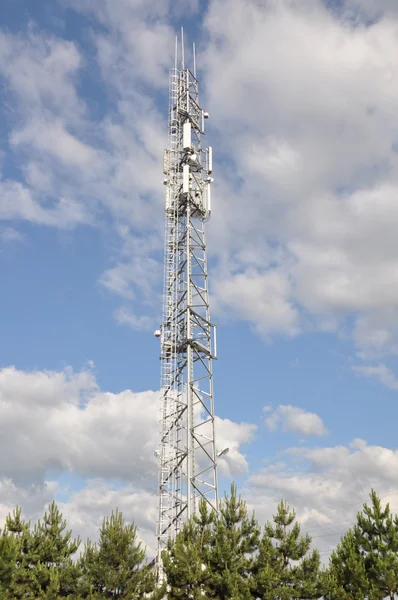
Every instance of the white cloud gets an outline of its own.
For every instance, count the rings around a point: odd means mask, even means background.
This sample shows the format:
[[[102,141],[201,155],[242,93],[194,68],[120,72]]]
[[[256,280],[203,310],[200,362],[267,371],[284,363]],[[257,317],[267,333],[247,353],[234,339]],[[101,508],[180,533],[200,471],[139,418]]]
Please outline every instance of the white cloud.
[[[27,118],[46,107],[53,113],[58,115],[67,113],[70,118],[80,116],[84,111],[84,105],[79,98],[75,88],[76,74],[81,65],[81,57],[74,43],[50,36],[45,37],[31,26],[26,34],[18,36],[0,31],[0,72],[6,79],[8,83],[8,92],[16,98],[21,117]]]
[[[25,239],[23,236],[19,231],[12,227],[4,227],[0,232],[0,237],[2,241],[6,243],[21,242]]]
[[[353,366],[352,369],[356,374],[362,375],[369,378],[377,378],[384,385],[389,388],[393,390],[398,390],[398,380],[394,373],[389,368],[382,364],[380,364],[376,366]]]
[[[298,518],[305,531],[309,531],[313,538],[313,545],[320,549],[325,560],[344,532],[354,524],[356,514],[367,500],[372,486],[382,498],[384,503],[389,502],[393,511],[398,513],[398,477],[397,473],[398,451],[378,446],[371,446],[361,440],[354,440],[348,447],[342,446],[319,448],[292,448],[285,451],[287,462],[272,464],[249,477],[245,492],[249,506],[255,509],[257,517],[262,521],[271,518],[277,502],[282,498],[287,500],[291,507],[296,509]]]
[[[159,443],[159,392],[149,391],[138,393],[126,390],[117,394],[100,391],[90,364],[87,369],[77,373],[68,367],[62,371],[37,371],[27,372],[11,367],[0,370],[0,527],[9,512],[18,504],[22,506],[25,516],[34,520],[41,517],[47,505],[55,496],[59,498],[59,505],[75,535],[96,539],[103,518],[116,507],[123,511],[125,518],[137,523],[140,538],[148,545],[150,555],[154,552],[157,497],[157,460],[153,454]],[[242,445],[251,441],[256,427],[247,423],[236,423],[228,419],[216,418],[218,445],[231,448],[229,454],[219,465],[221,474],[231,477],[247,473],[247,460],[240,450]]]
[[[269,431],[275,431],[280,424],[283,431],[295,433],[302,435],[306,437],[315,436],[319,437],[327,435],[328,432],[321,418],[316,414],[305,410],[301,408],[290,405],[279,405],[265,420],[265,424]]]
[[[372,359],[379,357],[387,352],[398,354],[398,308],[390,307],[380,311],[374,311],[370,314],[360,316],[356,321],[354,331],[354,339],[359,350],[358,354],[361,358]]]
[[[31,28],[25,37],[0,33],[0,75],[7,81],[6,92],[10,97],[10,126],[9,145],[18,157],[21,170],[29,187],[22,186],[31,199],[32,209],[3,211],[2,219],[25,219],[63,227],[64,220],[77,224],[81,222],[92,224],[104,219],[104,209],[118,222],[123,220],[141,228],[158,230],[158,223],[153,220],[153,204],[158,205],[162,190],[158,183],[161,179],[158,169],[167,134],[166,127],[150,93],[139,93],[135,88],[137,74],[127,68],[122,86],[123,92],[115,105],[111,105],[101,120],[94,122],[84,98],[78,95],[78,77],[89,76],[88,67],[78,50],[76,44],[46,35]],[[103,72],[104,91],[113,89],[119,85],[118,70],[113,63],[109,73]],[[144,56],[138,63],[146,73],[149,60],[165,62],[165,53],[161,52],[152,57]],[[115,39],[114,47],[121,57],[130,55],[124,51],[123,39],[118,46]],[[7,205],[13,200],[4,186],[1,201]],[[137,29],[144,36],[151,26],[149,22],[146,28],[136,24]],[[50,211],[62,201],[63,211]],[[23,182],[5,182],[13,189]],[[149,39],[148,48],[156,51]],[[159,223],[163,213],[159,208]],[[61,198],[69,198],[68,204]],[[97,58],[102,65],[100,53]]]
[[[75,535],[79,534],[83,542],[87,539],[96,540],[104,517],[110,516],[112,511],[117,507],[123,514],[124,519],[128,522],[134,522],[137,526],[139,539],[143,541],[147,547],[147,555],[151,558],[154,554],[156,541],[155,537],[157,498],[155,494],[141,490],[137,492],[132,486],[127,485],[122,488],[113,486],[103,481],[91,480],[83,489],[72,493],[68,501],[59,503],[60,508],[67,519],[68,524],[72,529]]]
[[[110,291],[125,298],[132,298],[138,294],[141,299],[150,301],[153,293],[153,289],[162,281],[162,272],[160,262],[142,253],[138,253],[128,262],[120,262],[103,273],[99,282]]]
[[[67,198],[60,198],[48,207],[42,206],[31,189],[18,182],[10,180],[0,180],[0,219],[7,220],[25,219],[35,224],[40,224],[60,228],[72,228],[79,224],[86,222],[89,223],[90,219],[82,205],[74,200]]]
[[[30,520],[32,525],[43,515],[48,506],[57,495],[63,498],[68,495],[68,499],[58,499],[57,503],[72,532],[75,537],[79,536],[82,541],[80,552],[86,539],[97,540],[100,528],[104,517],[108,517],[117,508],[122,512],[126,522],[133,522],[137,525],[139,538],[146,544],[148,555],[153,556],[155,548],[155,531],[157,499],[156,494],[143,490],[138,491],[128,484],[122,487],[113,485],[105,481],[93,479],[86,482],[82,489],[74,490],[68,486],[52,481],[46,482],[40,485],[19,486],[9,480],[0,480],[0,528],[4,524],[6,517],[18,506],[22,508],[23,519]]]
[[[91,168],[98,169],[102,164],[96,165],[95,163],[99,160],[98,153],[92,148],[79,140],[68,132],[64,124],[60,120],[56,120],[49,123],[36,121],[29,124],[21,130],[14,131],[10,137],[10,144],[14,147],[21,145],[28,144],[45,153],[50,153],[67,166],[85,168]]]
[[[90,37],[98,49],[97,60],[104,79],[95,83],[103,86],[104,92],[114,94],[115,104],[103,105],[104,115],[95,123],[85,98],[79,95],[78,84],[83,76],[90,79],[90,56],[82,56],[75,42],[68,42],[30,28],[25,36],[0,33],[0,74],[6,83],[6,95],[10,98],[9,147],[18,161],[23,178],[19,181],[0,179],[0,219],[13,221],[24,219],[33,223],[62,228],[72,228],[80,224],[110,227],[121,234],[115,264],[104,272],[101,281],[106,288],[126,298],[135,298],[146,304],[153,303],[153,288],[162,281],[160,264],[151,256],[155,245],[147,243],[156,233],[157,247],[161,244],[163,190],[159,162],[167,139],[166,116],[158,111],[152,92],[136,86],[140,73],[130,65],[137,64],[144,74],[149,74],[151,63],[154,74],[167,63],[166,47],[172,30],[160,20],[153,24],[150,17],[145,26],[136,17],[144,18],[148,11],[147,3],[133,6],[129,3],[120,4],[118,10],[96,3],[94,12],[109,33]],[[106,58],[101,50],[101,43],[108,43],[115,55],[107,69]],[[135,305],[130,312],[138,315],[136,326],[142,328],[146,318]],[[163,3],[159,4],[165,20],[168,15]],[[126,229],[132,241],[136,238],[136,244],[126,241]],[[119,321],[128,313],[116,313]],[[134,57],[130,51],[129,44],[134,46]],[[167,74],[159,80],[167,82]],[[143,39],[137,40],[137,31]]]
[[[276,334],[295,335],[306,329],[341,330],[347,316],[354,322],[353,335],[359,350],[397,351],[397,251],[396,228],[398,220],[395,198],[398,190],[397,119],[394,100],[397,94],[398,43],[395,35],[396,11],[390,1],[383,4],[384,17],[368,27],[353,26],[326,9],[322,1],[271,2],[211,0],[202,30],[209,43],[197,59],[203,70],[203,98],[212,115],[210,136],[217,139],[216,153],[227,158],[216,169],[213,219],[210,226],[209,250],[218,263],[213,272],[220,275],[211,287],[214,294],[214,313],[248,321],[264,339]],[[167,74],[175,47],[170,15],[185,3],[121,1],[116,8],[110,0],[71,2],[64,3],[102,24],[92,35],[104,90],[114,101],[97,122],[92,120],[91,111],[77,91],[78,77],[89,76],[89,64],[75,43],[44,35],[31,27],[25,38],[3,33],[0,38],[0,70],[15,101],[10,142],[19,159],[26,183],[3,181],[0,203],[2,219],[24,219],[59,227],[98,223],[110,216],[116,231],[126,223],[133,237],[139,231],[161,238],[163,198],[160,161],[167,134],[166,113],[156,102],[167,95]],[[132,293],[129,256],[117,261],[101,278],[106,287],[128,298]],[[148,282],[136,291],[147,300],[154,285],[151,271],[143,272]],[[362,0],[362,9],[371,10],[374,3]],[[135,306],[130,311],[139,318],[144,317]],[[197,1],[188,6],[195,13]],[[152,249],[145,253],[153,260]]]
[[[241,445],[249,443],[253,440],[257,428],[256,425],[245,423],[238,423],[234,422],[229,419],[223,419],[216,417],[215,422],[217,447],[215,451],[220,452],[226,448],[229,448],[229,452],[218,461],[218,466],[221,474],[225,476],[243,475],[247,473],[249,468],[247,460],[241,450]]]
[[[0,389],[1,437],[4,448],[0,462],[0,474],[4,477],[43,482],[48,470],[65,471],[89,477],[117,478],[134,482],[142,487],[151,486],[156,473],[156,465],[153,453],[157,440],[158,392],[134,393],[128,390],[117,394],[99,392],[92,372],[73,373],[69,370],[61,372],[36,372],[26,373],[13,368],[0,370]],[[134,466],[130,463],[134,456]]]
[[[101,67],[107,80],[113,80],[118,85],[123,82],[130,83],[132,75],[153,85],[162,87],[167,84],[167,72],[171,63],[174,50],[174,34],[172,28],[167,22],[170,9],[174,3],[163,0],[154,0],[147,2],[140,0],[132,2],[123,0],[116,5],[112,0],[69,0],[68,4],[78,12],[90,14],[106,28],[106,33],[96,37],[99,61]]]
[[[215,295],[214,310],[215,314],[220,315],[228,314],[237,316],[248,321],[260,335],[266,336],[271,333],[280,332],[290,335],[298,334],[298,314],[289,297],[290,289],[290,284],[284,273],[274,270],[259,272],[253,269],[249,269],[242,273],[230,274],[214,281],[212,288]]]
[[[138,316],[131,312],[128,308],[124,307],[120,307],[116,312],[115,317],[118,324],[125,324],[129,326],[134,330],[139,331],[154,331],[159,325],[159,320],[154,317],[147,315],[142,315]]]
[[[47,505],[52,501],[57,491],[58,486],[56,482],[50,481],[40,484],[36,484],[25,486],[19,486],[9,479],[2,479],[0,482],[0,526],[1,528],[7,516],[14,510],[16,506],[22,507],[24,512],[24,518],[34,520],[41,518]]]
[[[158,329],[160,323],[162,272],[162,239],[157,234],[137,234],[127,224],[119,223],[116,227],[118,237],[121,242],[121,247],[114,259],[114,264],[103,272],[99,279],[99,283],[112,293],[124,299],[125,303],[116,310],[114,314],[117,323],[127,325],[136,330],[147,331]]]
[[[232,282],[237,279],[236,272],[250,272],[248,285],[256,295],[249,309],[244,279],[241,290],[230,283],[230,300],[224,303],[225,313],[249,320],[259,332],[283,332],[311,328],[340,329],[348,315],[358,320],[353,333],[360,348],[375,342],[379,351],[391,350],[398,337],[395,330],[390,339],[363,325],[384,316],[385,330],[395,322],[398,272],[396,231],[397,221],[398,161],[394,148],[397,141],[398,123],[393,100],[398,91],[395,73],[398,67],[396,24],[390,4],[383,5],[385,17],[369,27],[352,27],[326,10],[322,2],[270,2],[266,3],[212,0],[205,24],[211,41],[200,60],[205,66],[208,101],[217,131],[218,150],[230,154],[236,170],[224,168],[214,204],[214,224],[223,234],[213,233],[224,262],[232,262],[234,269],[225,278]],[[280,278],[279,295],[267,291],[273,305],[260,309],[265,268],[268,278]],[[259,248],[259,253],[248,262],[242,262],[242,248]],[[273,248],[273,257],[263,255],[264,239]]]
[[[65,156],[76,165],[84,155],[84,145],[67,131],[62,124],[62,120],[68,119],[71,124],[78,122],[84,115],[85,111],[84,103],[79,99],[75,87],[75,75],[81,64],[81,57],[73,43],[51,37],[44,37],[31,28],[26,37],[0,32],[0,74],[6,83],[4,93],[9,95],[10,115],[12,113],[15,130],[11,129],[9,141],[15,150],[21,145],[29,145],[37,154],[37,150],[57,156]],[[59,227],[72,227],[78,224],[91,221],[86,212],[85,208],[75,197],[75,191],[69,194],[54,184],[54,189],[43,195],[43,188],[37,190],[31,186],[19,181],[3,179],[0,183],[0,216],[3,220],[24,219],[37,224]],[[24,171],[26,159],[25,155],[20,161],[20,166]],[[54,178],[47,176],[47,183]],[[46,170],[55,168],[50,164]]]

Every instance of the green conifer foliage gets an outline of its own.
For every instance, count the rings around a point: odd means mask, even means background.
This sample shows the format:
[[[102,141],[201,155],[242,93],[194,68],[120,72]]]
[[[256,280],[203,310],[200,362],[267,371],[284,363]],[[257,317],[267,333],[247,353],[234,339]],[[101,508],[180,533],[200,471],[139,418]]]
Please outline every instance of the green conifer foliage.
[[[210,542],[213,537],[212,525],[214,521],[214,512],[209,512],[207,501],[201,500],[199,507],[199,514],[195,516],[186,524],[174,543],[169,542],[167,551],[163,552],[162,559],[168,585],[167,600],[180,600],[188,598],[195,600],[202,599],[204,590],[210,576],[206,563],[206,556]]]
[[[66,531],[66,522],[54,501],[49,507],[42,520],[35,526],[32,536],[33,561],[36,566],[36,581],[38,594],[48,594],[50,599],[56,593],[55,598],[67,597],[75,593],[77,580],[80,573],[78,566],[73,560],[73,556],[77,551],[80,545],[80,539],[72,539],[72,531]]]
[[[15,562],[12,574],[11,581],[9,582],[8,597],[17,600],[24,598],[33,598],[31,594],[33,574],[31,571],[31,554],[32,540],[30,528],[30,523],[26,522],[22,519],[21,509],[18,506],[6,519],[6,524],[5,531],[13,539],[15,546]]]
[[[167,599],[172,600],[191,598],[197,600],[204,597],[225,600],[229,599],[240,600],[251,599],[253,586],[252,569],[254,560],[253,555],[258,548],[260,529],[253,515],[249,518],[246,503],[236,494],[236,487],[232,485],[230,497],[225,497],[222,503],[218,514],[209,511],[205,499],[200,504],[199,515],[193,518],[184,528],[174,543],[170,543],[168,551],[163,553],[163,562],[168,585]]]
[[[362,512],[358,513],[356,525],[343,536],[336,550],[331,557],[330,563],[329,586],[328,598],[335,600],[339,599],[360,600],[383,600],[387,598],[394,599],[398,593],[398,518],[392,515],[388,503],[384,510],[376,493],[373,489],[370,495],[371,505],[365,504]]]
[[[77,580],[79,576],[79,569],[72,559],[79,546],[79,540],[71,540],[71,532],[65,532],[66,524],[54,501],[49,507],[43,518],[32,531],[29,524],[24,522],[19,507],[14,511],[13,515],[9,515],[6,521],[6,532],[13,538],[15,546],[15,565],[9,587],[9,596],[16,599],[29,598],[48,600],[54,600],[71,596],[75,593]]]
[[[310,535],[300,536],[300,526],[295,520],[295,512],[290,510],[286,502],[281,501],[273,518],[273,524],[267,522],[264,531],[255,565],[256,597],[266,600],[294,600],[302,599],[311,600],[321,598],[324,592],[325,576],[320,566],[320,557],[317,550],[310,552],[311,540]]]
[[[364,600],[372,596],[364,558],[359,550],[353,530],[349,530],[342,538],[335,552],[332,553],[330,564],[330,571],[328,577],[328,592],[326,596],[329,600]]]
[[[258,549],[260,538],[260,528],[254,515],[249,516],[246,503],[237,494],[236,486],[232,484],[230,496],[226,496],[221,504],[219,513],[214,522],[214,534],[207,553],[207,564],[211,574],[211,578],[207,585],[209,597],[225,600],[233,598],[237,600],[245,600],[251,598],[254,590],[255,583],[253,579],[254,554]]]
[[[0,597],[5,599],[10,597],[8,595],[15,572],[19,551],[18,543],[14,535],[10,534],[6,529],[2,532],[0,532]]]
[[[100,532],[100,538],[98,544],[87,543],[81,562],[83,573],[81,592],[82,598],[118,598],[128,600],[143,598],[145,594],[152,592],[155,583],[154,574],[145,563],[145,550],[137,540],[136,527],[132,524],[125,523],[121,512],[117,510],[110,517],[104,519]]]

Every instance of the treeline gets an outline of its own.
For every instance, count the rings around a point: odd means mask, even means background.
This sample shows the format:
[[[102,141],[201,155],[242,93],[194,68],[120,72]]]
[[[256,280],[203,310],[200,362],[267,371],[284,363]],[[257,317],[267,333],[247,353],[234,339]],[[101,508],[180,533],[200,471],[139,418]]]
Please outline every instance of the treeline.
[[[43,518],[33,527],[22,519],[21,512],[19,508],[7,517],[5,527],[0,537],[0,600],[18,599],[55,600],[66,597],[73,600],[113,598],[130,599],[141,598],[155,589],[155,580],[154,573],[145,562],[145,550],[137,540],[135,525],[125,523],[121,513],[116,510],[110,518],[105,518],[101,527],[97,544],[87,541],[79,559],[76,555],[81,543],[79,538],[73,539],[71,531],[67,531],[67,525],[54,501],[49,507]]]
[[[372,491],[369,504],[364,505],[353,527],[343,535],[327,566],[322,566],[319,552],[311,547],[312,541],[308,534],[302,535],[295,513],[284,501],[280,502],[272,521],[262,529],[253,515],[249,514],[246,504],[232,486],[230,495],[224,499],[217,515],[208,510],[206,503],[202,503],[198,514],[189,522],[163,555],[164,572],[167,584],[157,588],[153,569],[146,560],[145,551],[138,541],[134,525],[125,523],[121,513],[117,511],[103,521],[97,544],[87,542],[78,558],[76,554],[80,546],[80,539],[74,539],[55,503],[51,504],[44,516],[34,527],[23,520],[19,508],[9,515],[0,537],[0,596],[1,600],[22,599],[56,600],[67,597],[73,600],[115,598],[130,600],[144,598],[176,600],[185,599],[201,600],[206,597],[218,600],[313,600],[323,598],[327,600],[380,600],[396,598],[398,593],[398,517],[392,514],[389,505],[383,507],[376,493]]]

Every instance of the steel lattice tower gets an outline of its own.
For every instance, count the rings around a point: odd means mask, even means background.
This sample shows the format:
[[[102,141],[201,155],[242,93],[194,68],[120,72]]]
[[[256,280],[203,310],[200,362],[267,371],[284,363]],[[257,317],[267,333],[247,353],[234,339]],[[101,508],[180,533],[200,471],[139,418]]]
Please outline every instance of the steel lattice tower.
[[[215,437],[212,361],[216,355],[216,330],[210,319],[205,225],[211,213],[212,149],[202,147],[204,124],[209,115],[200,108],[198,82],[196,75],[195,46],[193,56],[194,66],[192,71],[184,66],[184,44],[182,31],[182,46],[181,67],[177,63],[177,40],[175,66],[170,72],[169,95],[168,149],[164,153],[164,182],[166,189],[164,281],[162,326],[156,333],[161,343],[161,439],[159,452],[158,511],[157,533],[158,547],[157,562],[161,572],[161,553],[170,538],[174,539],[186,520],[196,512],[200,498],[205,498],[213,509],[218,509],[217,471]]]

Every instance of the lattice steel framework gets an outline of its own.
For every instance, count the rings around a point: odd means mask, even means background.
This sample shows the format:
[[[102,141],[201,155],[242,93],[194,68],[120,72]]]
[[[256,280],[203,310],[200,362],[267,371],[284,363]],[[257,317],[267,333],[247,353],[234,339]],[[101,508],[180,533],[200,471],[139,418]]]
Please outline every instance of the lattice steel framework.
[[[192,71],[184,66],[184,44],[182,39],[181,67],[177,67],[177,43],[175,65],[170,74],[169,97],[169,142],[164,154],[164,169],[166,193],[164,285],[162,326],[158,334],[161,344],[161,432],[159,453],[158,512],[157,532],[158,548],[158,565],[161,570],[161,551],[166,548],[168,539],[175,538],[185,520],[196,512],[200,498],[205,498],[213,509],[218,509],[217,471],[215,437],[212,361],[216,355],[216,330],[210,319],[205,225],[211,213],[212,149],[202,147],[204,124],[209,115],[200,108],[194,49],[194,67]]]

